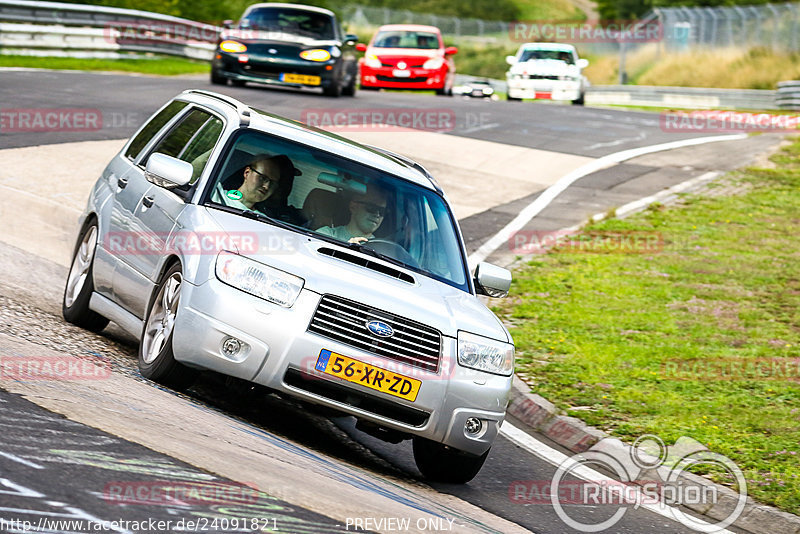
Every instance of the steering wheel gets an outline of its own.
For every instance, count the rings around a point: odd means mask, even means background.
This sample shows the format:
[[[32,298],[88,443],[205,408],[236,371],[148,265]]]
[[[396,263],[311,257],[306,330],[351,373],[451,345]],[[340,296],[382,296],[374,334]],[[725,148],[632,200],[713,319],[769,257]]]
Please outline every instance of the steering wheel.
[[[382,254],[384,254],[416,268],[420,268],[416,259],[403,247],[394,241],[379,238],[377,239],[371,239],[363,243],[367,246]]]

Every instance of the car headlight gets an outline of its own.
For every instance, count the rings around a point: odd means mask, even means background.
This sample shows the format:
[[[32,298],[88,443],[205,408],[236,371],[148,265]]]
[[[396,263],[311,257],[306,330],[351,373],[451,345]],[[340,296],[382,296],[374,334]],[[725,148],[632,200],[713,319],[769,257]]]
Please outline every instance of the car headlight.
[[[322,62],[327,61],[331,58],[331,54],[328,50],[324,49],[311,49],[309,50],[305,50],[300,53],[300,57],[309,61]]]
[[[428,60],[423,64],[422,69],[437,69],[441,68],[444,62],[443,58],[437,57]]]
[[[493,94],[494,91],[493,88],[484,88],[482,91],[484,95],[489,95]]]
[[[372,54],[367,54],[364,59],[364,63],[366,67],[373,68],[378,68],[382,67],[381,62],[376,55]]]
[[[465,332],[458,332],[458,362],[462,366],[495,374],[508,376],[513,372],[514,364],[514,345],[498,341],[478,335]]]
[[[304,285],[303,279],[231,252],[221,252],[217,257],[215,270],[217,278],[221,281],[240,290],[287,308],[294,304]]]
[[[236,41],[229,40],[225,40],[220,43],[219,48],[223,51],[231,53],[241,53],[246,51],[247,49],[246,45],[243,44]]]

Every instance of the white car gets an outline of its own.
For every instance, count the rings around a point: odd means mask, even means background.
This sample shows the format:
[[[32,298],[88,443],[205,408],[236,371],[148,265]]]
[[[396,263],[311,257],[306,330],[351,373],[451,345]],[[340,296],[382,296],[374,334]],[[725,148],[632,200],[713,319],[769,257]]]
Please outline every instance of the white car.
[[[589,83],[581,70],[588,66],[587,59],[579,59],[575,47],[567,44],[549,43],[524,43],[515,56],[507,56],[506,60],[511,66],[506,75],[508,87],[507,100],[512,101],[524,99],[548,99],[564,101],[570,101],[574,104],[583,105],[585,93]]]

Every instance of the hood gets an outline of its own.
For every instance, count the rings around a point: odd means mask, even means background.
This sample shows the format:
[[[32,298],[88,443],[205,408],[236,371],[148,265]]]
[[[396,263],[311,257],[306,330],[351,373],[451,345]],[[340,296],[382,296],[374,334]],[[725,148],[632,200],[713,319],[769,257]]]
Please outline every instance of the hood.
[[[425,59],[443,56],[443,49],[421,49],[399,48],[378,48],[370,47],[367,52],[375,55],[380,58],[425,58]]]
[[[281,45],[297,48],[305,48],[313,46],[341,46],[340,41],[328,39],[318,39],[311,37],[294,34],[275,31],[228,29],[221,34],[220,40],[233,40],[241,42],[248,45],[248,47],[252,44],[259,44],[268,45],[273,47]]]
[[[459,329],[501,341],[510,341],[507,331],[493,313],[475,296],[411,270],[404,269],[370,256],[309,236],[248,219],[235,214],[209,209],[208,213],[225,231],[234,236],[248,235],[257,236],[258,250],[240,248],[239,253],[260,262],[304,279],[304,289],[320,294],[332,294],[368,305],[437,328],[443,335],[455,338]],[[414,283],[409,283],[364,267],[319,253],[320,248],[336,249],[401,271],[414,279]]]
[[[528,61],[519,63],[512,65],[510,70],[512,74],[532,74],[554,76],[580,76],[580,69],[575,65],[571,65],[559,60],[549,59],[533,59]]]

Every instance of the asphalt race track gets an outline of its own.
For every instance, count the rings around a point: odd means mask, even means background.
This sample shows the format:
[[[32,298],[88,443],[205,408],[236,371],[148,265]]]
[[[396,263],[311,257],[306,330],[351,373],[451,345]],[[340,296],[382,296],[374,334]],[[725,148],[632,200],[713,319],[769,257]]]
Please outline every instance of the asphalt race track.
[[[536,533],[578,532],[564,524],[549,502],[517,502],[510,492],[515,481],[549,482],[556,468],[501,436],[480,474],[464,486],[425,484],[414,465],[409,442],[390,445],[356,430],[348,418],[328,419],[294,403],[208,375],[185,396],[166,391],[141,378],[136,369],[136,342],[112,326],[99,336],[67,326],[60,317],[60,301],[67,268],[37,254],[35,241],[23,249],[11,245],[0,231],[0,261],[5,275],[0,283],[0,356],[34,350],[98,354],[111,363],[112,374],[126,399],[103,412],[101,396],[117,394],[95,385],[61,389],[55,386],[0,380],[0,517],[49,518],[131,520],[212,517],[202,503],[139,503],[121,506],[107,497],[115,482],[170,480],[178,484],[198,481],[239,487],[247,471],[269,478],[271,466],[283,466],[297,480],[282,480],[281,484],[303,486],[302,470],[335,481],[324,491],[360,491],[446,520],[428,531],[507,532],[510,522]],[[88,108],[101,111],[103,127],[88,131],[0,132],[0,186],[6,182],[4,149],[126,138],[160,105],[186,88],[213,90],[234,96],[257,108],[299,120],[321,110],[438,110],[454,118],[453,128],[444,132],[444,145],[476,140],[592,159],[624,150],[700,136],[662,131],[657,114],[561,105],[482,101],[399,93],[359,92],[355,98],[328,99],[310,91],[211,86],[206,77],[168,78],[68,72],[3,71],[0,75],[1,109]],[[746,164],[775,146],[779,139],[768,134],[743,141],[715,144],[645,156],[582,178],[529,225],[528,229],[557,229],[584,221],[586,217],[708,172],[721,173]],[[193,443],[166,443],[170,432],[148,438],[135,430],[137,412],[152,413],[147,424],[158,425],[157,403],[146,401],[153,394],[177,414],[190,412],[209,424],[227,424],[242,436],[257,437],[286,454],[274,463],[255,463],[226,474],[210,468],[218,458],[187,459],[206,445],[198,429]],[[343,515],[318,503],[293,499],[297,494],[313,498],[315,487],[287,489],[285,496],[261,481],[261,508],[246,517],[276,518],[278,531],[303,532],[354,531],[340,520]],[[501,202],[472,211],[460,220],[470,253],[541,193],[541,186],[530,187]],[[694,532],[685,526],[643,509],[629,509],[613,532]],[[615,511],[604,507],[573,505],[569,514],[588,523],[601,521]],[[78,415],[91,426],[64,419],[42,408]],[[463,501],[488,513],[472,516]],[[215,532],[234,532],[230,523],[217,525]],[[173,436],[192,436],[189,428],[178,427]],[[358,530],[397,531],[373,524]],[[531,433],[536,439],[567,453],[540,435]],[[474,175],[476,195],[484,184]],[[351,504],[369,511],[371,502]],[[19,531],[0,523],[0,532]],[[318,499],[324,502],[328,495],[319,491]],[[228,509],[227,519],[239,517]]]

